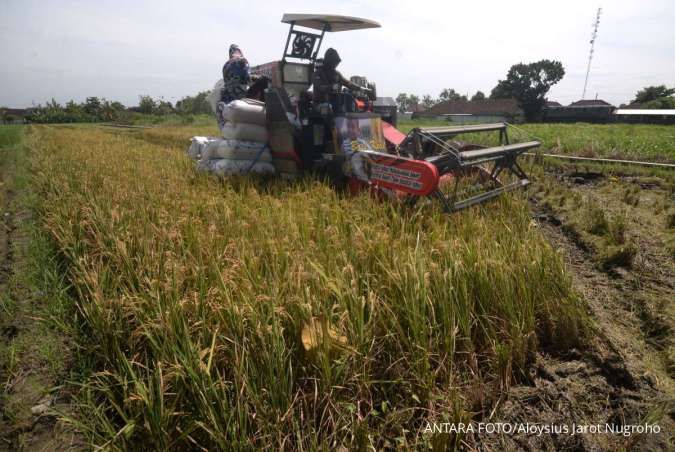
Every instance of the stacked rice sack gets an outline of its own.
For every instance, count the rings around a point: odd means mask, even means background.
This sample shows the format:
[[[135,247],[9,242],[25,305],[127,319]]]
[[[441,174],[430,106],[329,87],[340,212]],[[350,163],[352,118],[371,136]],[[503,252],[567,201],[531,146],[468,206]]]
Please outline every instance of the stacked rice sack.
[[[270,174],[276,172],[272,162],[272,155],[267,145],[268,139],[264,103],[250,99],[240,99],[226,104],[222,102],[218,103],[217,109],[222,118],[221,127],[222,138],[208,137],[194,137],[187,152],[190,157],[198,161],[197,168],[201,171],[205,171],[220,176],[227,176],[253,173],[260,174]]]

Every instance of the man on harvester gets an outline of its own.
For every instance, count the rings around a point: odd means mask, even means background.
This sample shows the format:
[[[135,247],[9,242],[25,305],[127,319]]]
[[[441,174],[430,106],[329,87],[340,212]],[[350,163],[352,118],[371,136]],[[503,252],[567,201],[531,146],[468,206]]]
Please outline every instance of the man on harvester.
[[[344,93],[343,96],[338,96],[342,91],[342,87],[345,86],[350,90],[370,93],[371,89],[357,85],[348,80],[336,69],[341,61],[339,54],[334,48],[328,48],[325,53],[322,64],[317,66],[313,76],[313,101],[318,105],[327,103],[331,104],[334,113],[355,112],[355,98],[348,92]]]
[[[238,99],[249,98],[260,100],[264,100],[264,91],[268,86],[269,80],[266,76],[251,75],[248,61],[243,55],[243,53],[237,44],[231,44],[229,48],[229,58],[222,68],[223,84],[220,101],[226,104]],[[217,114],[219,125],[222,129],[223,122],[222,117],[222,111],[218,110]]]
[[[224,85],[222,91],[222,95],[221,100],[226,103],[245,97],[251,82],[251,78],[249,64],[238,45],[232,43],[229,48],[229,58],[222,68],[222,73]]]

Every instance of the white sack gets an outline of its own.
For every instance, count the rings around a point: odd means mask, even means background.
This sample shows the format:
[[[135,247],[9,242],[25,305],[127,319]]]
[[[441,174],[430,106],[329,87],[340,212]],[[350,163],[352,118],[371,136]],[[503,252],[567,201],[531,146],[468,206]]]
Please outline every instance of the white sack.
[[[240,160],[221,159],[217,160],[205,160],[200,161],[197,170],[204,171],[222,177],[235,175],[256,174],[273,174],[275,171],[274,166],[268,162],[260,162],[254,163],[248,160]]]
[[[264,143],[240,140],[219,139],[208,143],[202,150],[201,157],[204,160],[224,159],[239,160],[255,160],[263,162],[272,162],[272,157],[271,152]]]
[[[255,124],[226,122],[222,128],[222,136],[226,139],[231,139],[267,143],[268,139],[268,135],[266,127]]]
[[[215,143],[222,141],[220,138],[214,137],[210,137],[196,136],[191,139],[191,143],[187,151],[188,156],[193,159],[197,160],[201,158],[204,151],[210,144]]]
[[[222,110],[222,119],[227,122],[255,124],[265,126],[266,122],[265,103],[252,99],[246,99],[234,100],[225,105]]]
[[[222,94],[222,90],[225,85],[222,78],[215,83],[214,88],[207,97],[207,100],[214,114],[217,114],[217,105],[221,100]]]

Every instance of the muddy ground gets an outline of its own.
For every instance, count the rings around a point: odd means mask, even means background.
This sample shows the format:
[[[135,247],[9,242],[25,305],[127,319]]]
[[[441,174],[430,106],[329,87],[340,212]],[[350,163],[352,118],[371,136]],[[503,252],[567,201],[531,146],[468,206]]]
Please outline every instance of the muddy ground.
[[[581,425],[625,428],[630,425],[658,425],[659,433],[630,435],[599,433],[592,434],[518,435],[485,435],[477,439],[476,447],[489,450],[517,449],[534,450],[673,450],[672,434],[675,417],[675,393],[673,359],[673,342],[675,286],[672,249],[668,247],[673,233],[668,207],[672,205],[672,186],[660,178],[620,176],[578,169],[559,170],[540,176],[530,197],[534,220],[563,256],[577,293],[586,301],[594,335],[587,349],[572,351],[564,355],[544,351],[536,356],[530,382],[512,387],[495,411],[490,422],[533,423],[566,426],[569,432]],[[634,247],[635,252],[630,261],[608,266],[603,253],[606,242],[585,232],[584,212],[593,202],[609,217],[620,214],[625,228],[625,242]],[[659,208],[664,199],[666,208]]]
[[[618,178],[607,174],[593,175],[586,171],[557,170],[540,175],[530,197],[533,219],[563,256],[577,292],[586,301],[593,332],[588,348],[561,354],[544,350],[534,358],[530,378],[511,387],[485,421],[496,422],[545,424],[573,429],[575,425],[657,425],[661,433],[624,435],[603,433],[538,435],[528,434],[487,434],[467,436],[467,448],[483,450],[667,450],[673,448],[674,403],[675,389],[672,358],[673,304],[675,293],[672,246],[669,242],[668,209],[672,202],[672,188],[657,178]],[[0,357],[6,361],[0,364],[0,450],[66,450],[83,448],[79,438],[58,421],[59,412],[67,411],[69,396],[61,384],[67,379],[71,344],[44,320],[43,295],[21,277],[28,262],[25,251],[28,241],[23,223],[30,220],[28,212],[18,207],[12,176],[16,171],[11,162],[4,162],[0,179],[0,292],[2,298],[0,325]],[[582,213],[590,201],[601,207],[610,218],[620,210],[624,216],[624,239],[633,251],[630,260],[608,261],[603,257],[605,238],[587,233]]]
[[[16,160],[8,157],[9,151],[0,149],[4,154],[0,162],[0,451],[28,450],[33,451],[78,450],[83,448],[77,436],[59,420],[59,416],[68,412],[70,398],[65,387],[61,385],[66,379],[71,366],[72,345],[65,336],[51,325],[47,319],[49,315],[44,301],[47,294],[42,292],[30,280],[36,261],[29,256],[31,239],[27,225],[31,222],[31,213],[17,202],[19,195],[18,189]]]

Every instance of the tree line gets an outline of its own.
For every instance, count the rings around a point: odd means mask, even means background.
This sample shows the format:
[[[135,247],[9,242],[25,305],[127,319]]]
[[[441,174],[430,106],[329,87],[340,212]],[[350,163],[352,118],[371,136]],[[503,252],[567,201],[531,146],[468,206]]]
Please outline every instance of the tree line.
[[[414,94],[400,93],[395,99],[401,112],[410,111],[416,106],[421,105],[423,108],[428,109],[441,102],[448,101],[475,101],[487,99],[486,98],[485,94],[479,90],[474,95],[469,98],[467,95],[463,95],[457,92],[453,89],[449,89],[445,88],[439,95],[437,99],[428,94],[422,96],[422,98]]]
[[[631,104],[632,105],[647,109],[675,109],[675,88],[670,89],[663,85],[645,87],[637,93]]]
[[[500,80],[487,97],[481,90],[469,97],[449,88],[443,89],[435,99],[429,94],[420,97],[414,94],[401,93],[395,98],[401,112],[411,111],[418,106],[428,109],[441,102],[448,101],[478,101],[488,99],[515,99],[522,110],[526,119],[531,121],[539,119],[546,102],[546,96],[551,87],[562,79],[565,73],[561,62],[549,60],[543,60],[527,64],[521,63],[511,66],[504,80]],[[162,116],[212,114],[207,98],[209,91],[203,91],[194,96],[185,96],[174,104],[163,99],[155,99],[148,95],[139,96],[138,106],[128,108],[119,102],[96,97],[88,97],[81,103],[70,101],[62,105],[53,99],[45,104],[29,109],[29,113],[25,118],[28,122],[41,123],[108,122],[126,122],[131,120],[135,114]],[[622,107],[630,106],[649,109],[675,109],[675,88],[668,88],[664,85],[646,87],[637,92],[631,103]],[[6,109],[0,108],[0,122],[12,122],[15,118]]]
[[[469,97],[449,88],[443,89],[436,99],[427,94],[421,97],[414,94],[401,93],[395,98],[401,112],[411,111],[417,107],[428,109],[439,103],[446,101],[478,101],[488,99],[515,99],[522,110],[526,120],[530,121],[540,119],[547,100],[546,96],[551,87],[560,81],[565,76],[565,70],[561,62],[547,59],[527,64],[521,63],[511,66],[504,80],[499,80],[497,84],[491,91],[488,98],[482,91],[477,91],[473,96]],[[651,109],[675,109],[675,88],[670,89],[663,85],[646,87],[637,93],[629,106]]]
[[[504,80],[499,80],[496,86],[491,90],[489,99],[516,99],[527,120],[534,120],[539,117],[546,102],[546,95],[551,87],[562,79],[565,73],[561,61],[541,60],[536,62],[527,64],[521,63],[511,66]],[[413,94],[401,93],[395,98],[401,112],[409,111],[418,106],[428,109],[439,103],[446,101],[478,101],[487,99],[485,94],[480,90],[470,97],[463,95],[453,89],[447,88],[442,90],[436,99],[427,94],[420,98]]]
[[[148,95],[140,95],[138,106],[128,107],[117,101],[112,101],[94,96],[86,98],[85,102],[79,103],[72,100],[64,104],[59,103],[53,99],[43,105],[41,104],[28,110],[25,120],[32,123],[72,123],[95,122],[127,122],[132,120],[134,116],[139,114],[161,116],[174,115],[187,115],[210,114],[211,109],[207,99],[209,91],[203,91],[194,96],[185,96],[173,105],[171,102],[160,99],[155,99]],[[0,122],[11,122],[19,118],[13,115],[5,108],[0,108]]]

